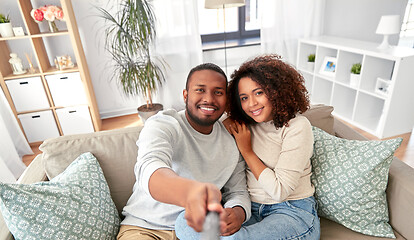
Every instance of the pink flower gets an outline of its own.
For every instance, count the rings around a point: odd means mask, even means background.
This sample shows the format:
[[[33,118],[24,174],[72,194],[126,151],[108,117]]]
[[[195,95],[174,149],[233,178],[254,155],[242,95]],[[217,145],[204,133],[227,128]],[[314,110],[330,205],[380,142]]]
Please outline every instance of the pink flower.
[[[54,12],[52,8],[48,8],[46,12],[44,12],[44,18],[48,21],[53,21],[55,20],[55,16]]]
[[[63,12],[60,8],[59,10],[55,12],[55,16],[57,20],[63,20],[64,16]]]
[[[48,21],[63,20],[64,20],[64,14],[61,7],[52,5],[46,5],[37,9],[33,9],[31,12],[31,15],[33,19],[37,22],[40,22],[44,20],[45,19]]]
[[[34,9],[31,11],[31,15],[34,20],[38,22],[39,22],[43,21],[44,17],[44,15],[42,11],[38,9]]]

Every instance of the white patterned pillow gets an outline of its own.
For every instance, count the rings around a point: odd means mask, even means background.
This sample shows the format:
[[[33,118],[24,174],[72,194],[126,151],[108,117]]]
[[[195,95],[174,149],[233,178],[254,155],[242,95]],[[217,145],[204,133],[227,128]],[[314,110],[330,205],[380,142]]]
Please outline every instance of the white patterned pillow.
[[[385,191],[387,187],[389,168],[393,158],[394,151],[400,146],[402,139],[398,138],[382,141],[367,141],[349,140],[338,138],[329,134],[318,128],[313,127],[314,141],[314,152],[311,159],[312,163],[312,182],[315,187],[315,197],[318,203],[318,215],[336,222],[354,231],[373,236],[382,237],[395,238],[392,228],[389,224],[388,209]]]
[[[8,184],[0,183],[0,209],[8,227],[15,239],[65,239],[115,239],[119,229],[120,219],[115,206],[111,198],[108,186],[99,163],[91,153],[84,153],[68,166],[66,170],[48,182],[42,182],[31,184]]]

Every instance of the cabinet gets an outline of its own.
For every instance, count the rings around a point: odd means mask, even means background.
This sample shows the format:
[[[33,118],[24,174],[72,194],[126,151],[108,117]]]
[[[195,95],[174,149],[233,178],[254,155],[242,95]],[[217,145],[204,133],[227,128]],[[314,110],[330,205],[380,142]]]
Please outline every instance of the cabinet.
[[[385,138],[412,131],[414,124],[414,112],[411,108],[414,104],[414,49],[395,46],[386,50],[377,49],[378,43],[374,43],[327,36],[322,36],[299,40],[298,46],[297,67],[304,77],[306,86],[310,95],[311,103],[321,103],[334,106],[334,115],[380,138]],[[362,65],[359,84],[355,85],[350,83],[351,68],[354,63],[358,63]],[[328,58],[332,60],[335,70],[332,75],[322,70]],[[316,54],[315,65],[313,69],[308,68],[307,58],[308,54]]]
[[[22,129],[30,143],[42,141],[48,138],[66,134],[99,131],[101,127],[101,121],[86,60],[80,38],[71,2],[70,0],[55,0],[47,2],[47,4],[61,6],[64,13],[65,21],[58,22],[59,32],[49,32],[46,20],[37,24],[30,15],[31,9],[41,7],[45,3],[38,0],[13,0],[18,11],[10,13],[11,20],[21,18],[25,35],[12,37],[0,38],[0,85]],[[26,56],[30,59],[35,70],[34,72],[18,75],[14,75],[9,61],[11,52],[17,52],[19,58],[23,60],[26,69],[29,65]],[[59,55],[65,54],[71,56],[75,67],[62,70],[56,68],[54,59]]]

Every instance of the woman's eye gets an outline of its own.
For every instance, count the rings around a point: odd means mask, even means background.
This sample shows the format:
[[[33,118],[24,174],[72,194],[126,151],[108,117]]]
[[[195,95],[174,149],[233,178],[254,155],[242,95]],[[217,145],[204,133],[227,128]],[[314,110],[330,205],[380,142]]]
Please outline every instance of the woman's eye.
[[[223,93],[222,91],[216,91],[215,94],[220,96],[224,94]]]
[[[247,97],[241,97],[240,100],[243,101],[247,100]]]
[[[263,91],[260,91],[256,92],[256,95],[262,95],[263,93]]]

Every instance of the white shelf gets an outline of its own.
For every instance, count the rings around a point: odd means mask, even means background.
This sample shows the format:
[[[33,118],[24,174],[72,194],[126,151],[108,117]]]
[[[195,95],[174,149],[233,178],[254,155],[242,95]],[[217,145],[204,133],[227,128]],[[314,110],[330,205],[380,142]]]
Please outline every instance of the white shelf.
[[[390,137],[411,131],[414,125],[414,112],[404,107],[414,105],[414,49],[402,47],[392,47],[386,51],[377,49],[378,43],[367,42],[327,36],[322,36],[306,39],[300,39],[298,46],[298,55],[297,66],[303,75],[312,103],[321,103],[334,106],[334,115],[380,138]],[[335,73],[331,77],[319,72],[324,62],[325,57],[333,57],[336,61]],[[361,63],[360,84],[356,86],[350,86],[350,69],[354,63]],[[312,53],[316,55],[314,71],[310,71],[307,67],[307,56]]]

